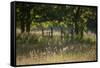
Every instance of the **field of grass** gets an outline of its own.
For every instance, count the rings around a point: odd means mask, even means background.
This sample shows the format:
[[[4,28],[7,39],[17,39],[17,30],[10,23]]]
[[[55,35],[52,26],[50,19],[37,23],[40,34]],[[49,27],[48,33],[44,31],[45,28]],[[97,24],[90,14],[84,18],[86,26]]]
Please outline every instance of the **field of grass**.
[[[40,34],[40,32],[31,33],[33,32],[30,33],[28,34],[29,33],[17,34],[16,39],[16,61],[17,65],[21,65],[34,64],[52,63],[70,62],[86,61],[95,61],[96,59],[96,35],[91,33],[87,34],[85,32],[83,39],[81,40],[76,39],[76,38],[72,40],[68,36],[64,36],[64,37],[62,40],[61,38],[57,32],[56,31],[53,37],[54,38],[51,38],[47,36],[42,37]],[[36,33],[38,34],[35,34]]]

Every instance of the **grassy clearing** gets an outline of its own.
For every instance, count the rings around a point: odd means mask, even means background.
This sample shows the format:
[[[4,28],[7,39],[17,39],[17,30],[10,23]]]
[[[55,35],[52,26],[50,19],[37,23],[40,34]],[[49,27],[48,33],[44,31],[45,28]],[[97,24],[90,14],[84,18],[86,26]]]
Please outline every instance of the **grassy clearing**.
[[[22,56],[18,56],[17,59],[17,63],[18,65],[31,64],[38,64],[49,63],[53,63],[66,62],[71,62],[84,61],[95,61],[96,59],[96,54],[95,56],[96,53],[94,49],[90,49],[90,51],[78,52],[69,52],[71,51],[67,52],[67,53],[62,50],[62,51],[58,53],[58,54],[54,52],[55,53],[51,53],[43,52],[44,53],[41,52],[39,53],[31,51],[28,56],[24,55]]]
[[[16,60],[17,65],[33,64],[37,64],[50,63],[54,63],[69,62],[84,61],[92,61],[96,60],[96,40],[95,35],[91,36],[93,35],[90,36],[84,35],[84,38],[81,40],[79,40],[75,39],[71,40],[68,38],[67,37],[67,36],[62,39],[57,35],[53,35],[55,36],[53,38],[47,37],[48,36],[43,37],[37,34],[29,33],[31,34],[23,33],[25,34],[17,35],[16,37],[17,41],[15,42],[17,43],[16,48],[16,52],[17,56],[16,58],[17,62]]]

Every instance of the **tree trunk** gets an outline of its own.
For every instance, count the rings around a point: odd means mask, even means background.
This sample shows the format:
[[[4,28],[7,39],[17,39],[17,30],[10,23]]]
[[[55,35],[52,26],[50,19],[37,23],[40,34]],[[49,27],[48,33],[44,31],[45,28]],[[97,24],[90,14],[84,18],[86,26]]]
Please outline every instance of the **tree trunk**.
[[[51,37],[53,37],[53,28],[51,26]]]
[[[75,26],[75,34],[78,35],[79,33],[78,23],[76,21]]]
[[[26,22],[26,32],[30,32],[30,27],[31,23],[30,22]]]
[[[44,29],[42,27],[42,36],[44,36]]]
[[[74,33],[73,29],[74,29],[72,25],[71,32],[71,40],[73,40],[73,38],[74,36],[73,37]]]
[[[21,33],[25,32],[25,25],[24,21],[21,21]]]
[[[31,19],[30,10],[32,10],[28,7],[27,6],[26,13],[26,19],[25,20],[26,24],[25,22],[26,26],[26,32],[30,32]]]
[[[63,29],[61,27],[60,31],[61,29],[61,40],[63,37]]]
[[[74,17],[75,25],[75,34],[78,35],[79,33],[79,25],[78,24],[80,23],[78,23],[80,16],[80,7],[77,7],[77,9]]]
[[[83,28],[85,27],[81,27],[80,34],[80,39],[84,38],[83,37]]]

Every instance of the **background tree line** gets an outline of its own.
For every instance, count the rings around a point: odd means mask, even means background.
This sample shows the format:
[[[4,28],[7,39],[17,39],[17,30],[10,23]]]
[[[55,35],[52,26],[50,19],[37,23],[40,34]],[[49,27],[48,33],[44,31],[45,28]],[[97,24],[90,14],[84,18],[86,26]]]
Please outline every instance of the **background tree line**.
[[[29,34],[31,26],[31,25],[41,29],[42,33],[43,36],[44,34],[44,29],[46,28],[50,28],[50,34],[52,38],[53,36],[53,31],[54,27],[58,27],[60,28],[61,36],[66,33],[64,32],[65,28],[69,28],[71,30],[72,38],[74,34],[80,37],[81,38],[83,38],[83,32],[86,31],[90,30],[91,31],[95,33],[96,31],[97,19],[96,21],[97,17],[96,19],[97,12],[97,8],[95,7],[80,6],[76,6],[62,5],[58,5],[42,4],[30,4],[22,3],[18,3],[16,6],[16,20],[17,24],[16,22],[17,27],[21,29],[21,33],[28,32]]]

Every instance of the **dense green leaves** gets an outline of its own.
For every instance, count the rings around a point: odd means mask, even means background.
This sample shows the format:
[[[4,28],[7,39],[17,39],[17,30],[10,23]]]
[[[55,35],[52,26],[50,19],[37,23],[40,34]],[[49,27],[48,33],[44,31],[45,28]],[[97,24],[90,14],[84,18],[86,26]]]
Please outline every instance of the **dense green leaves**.
[[[88,30],[91,29],[88,25],[92,23],[91,22],[92,19],[92,22],[95,22],[91,24],[93,25],[95,25],[95,29],[96,27],[96,15],[97,9],[96,7],[76,6],[72,6],[62,5],[58,5],[42,4],[29,4],[17,3],[16,8],[16,17],[17,27],[21,28],[22,33],[23,32],[27,31],[25,32],[30,32],[30,28],[40,28],[38,27],[45,28],[49,28],[62,27],[66,29],[67,28],[74,28],[71,30],[75,31],[73,33],[77,34],[75,35],[80,35],[81,39],[83,35],[83,32]]]

